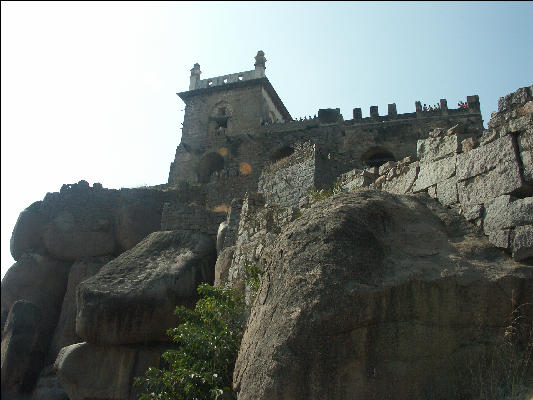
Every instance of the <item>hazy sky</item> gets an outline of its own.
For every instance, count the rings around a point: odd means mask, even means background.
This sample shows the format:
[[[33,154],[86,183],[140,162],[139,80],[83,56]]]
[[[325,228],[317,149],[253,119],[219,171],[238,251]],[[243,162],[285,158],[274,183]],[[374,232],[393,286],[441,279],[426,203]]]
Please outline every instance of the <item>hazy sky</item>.
[[[261,48],[267,57],[266,74],[293,117],[316,114],[319,108],[339,107],[346,120],[350,119],[353,107],[362,107],[364,117],[369,115],[369,106],[378,105],[381,114],[386,114],[387,104],[395,102],[399,113],[414,112],[414,101],[433,104],[446,97],[451,108],[471,94],[479,94],[485,126],[497,105],[497,98],[533,82],[533,2],[384,3],[316,2],[207,3],[165,2],[161,3],[87,2],[1,2],[1,257],[2,277],[14,261],[9,254],[9,240],[19,212],[49,192],[59,191],[62,184],[86,180],[91,184],[99,182],[109,189],[166,183],[170,164],[179,141],[184,105],[175,93],[188,89],[190,70],[195,62],[200,63],[203,78],[253,69],[254,57]]]

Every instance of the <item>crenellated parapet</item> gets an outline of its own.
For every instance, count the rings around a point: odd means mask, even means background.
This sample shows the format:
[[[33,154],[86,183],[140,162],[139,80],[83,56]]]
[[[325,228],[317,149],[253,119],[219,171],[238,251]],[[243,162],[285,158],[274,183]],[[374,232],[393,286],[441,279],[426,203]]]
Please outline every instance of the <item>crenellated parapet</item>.
[[[361,108],[353,108],[353,119],[346,122],[356,124],[360,124],[392,121],[399,120],[412,120],[430,118],[442,118],[450,116],[460,117],[462,116],[467,117],[473,115],[481,115],[480,108],[480,104],[478,94],[471,96],[467,96],[467,101],[464,107],[460,107],[455,109],[449,109],[447,103],[447,99],[440,99],[438,106],[429,108],[423,106],[420,101],[415,101],[415,112],[398,114],[395,102],[388,105],[387,115],[379,115],[378,106],[370,106],[369,117],[363,118]]]

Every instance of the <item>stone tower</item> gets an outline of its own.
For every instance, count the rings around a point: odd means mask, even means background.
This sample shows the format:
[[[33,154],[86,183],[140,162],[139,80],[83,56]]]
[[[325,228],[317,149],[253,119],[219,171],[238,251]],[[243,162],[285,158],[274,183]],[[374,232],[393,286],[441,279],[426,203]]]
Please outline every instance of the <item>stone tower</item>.
[[[171,166],[169,176],[169,185],[184,181],[192,183],[207,183],[211,174],[226,167],[232,157],[231,148],[228,144],[232,137],[256,131],[266,123],[292,120],[290,115],[265,74],[266,59],[263,51],[258,51],[255,60],[255,69],[201,80],[200,64],[195,64],[191,71],[189,91],[177,93],[186,105],[181,142],[176,151],[175,159]]]

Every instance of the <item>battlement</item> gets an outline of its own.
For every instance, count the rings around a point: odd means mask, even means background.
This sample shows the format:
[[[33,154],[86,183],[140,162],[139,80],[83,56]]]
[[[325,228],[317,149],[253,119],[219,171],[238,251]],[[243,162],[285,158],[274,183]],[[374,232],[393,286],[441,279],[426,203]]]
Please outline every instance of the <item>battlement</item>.
[[[467,101],[465,107],[453,109],[448,108],[446,99],[441,99],[437,108],[430,109],[428,108],[424,109],[420,101],[415,101],[415,112],[398,114],[395,103],[388,104],[388,115],[379,116],[378,106],[370,106],[370,116],[363,119],[361,108],[353,108],[353,119],[346,122],[358,124],[366,124],[379,122],[403,120],[410,120],[437,117],[456,116],[475,114],[481,114],[479,99],[478,95],[467,96]]]
[[[264,56],[264,52],[260,50],[255,57],[256,61],[254,70],[251,70],[242,72],[223,75],[216,77],[204,79],[200,79],[201,72],[199,63],[195,64],[191,71],[190,83],[189,90],[204,89],[217,86],[223,86],[227,84],[261,78],[265,77],[265,68],[266,59]]]

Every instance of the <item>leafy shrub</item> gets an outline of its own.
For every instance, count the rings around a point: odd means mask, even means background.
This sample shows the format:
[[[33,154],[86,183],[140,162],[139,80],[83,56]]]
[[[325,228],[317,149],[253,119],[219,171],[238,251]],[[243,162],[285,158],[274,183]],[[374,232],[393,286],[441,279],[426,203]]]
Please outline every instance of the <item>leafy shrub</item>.
[[[261,275],[262,277],[263,271],[256,265],[258,264],[253,263],[247,259],[245,259],[243,264],[246,272],[246,282],[250,287],[253,294],[257,293],[260,285]]]
[[[234,288],[226,287],[215,287],[202,283],[197,290],[201,297],[193,310],[181,306],[176,308],[176,314],[180,323],[177,328],[168,330],[168,334],[179,347],[175,350],[168,350],[161,356],[168,365],[167,369],[150,368],[146,371],[145,376],[136,378],[133,385],[141,387],[144,392],[138,399],[143,400],[191,400],[232,399],[237,398],[231,388],[233,371],[244,328],[244,302],[242,294]]]
[[[316,201],[320,201],[342,192],[342,184],[337,180],[333,185],[332,187],[326,190],[326,189],[317,190],[315,186],[308,190],[307,194],[316,202]]]

